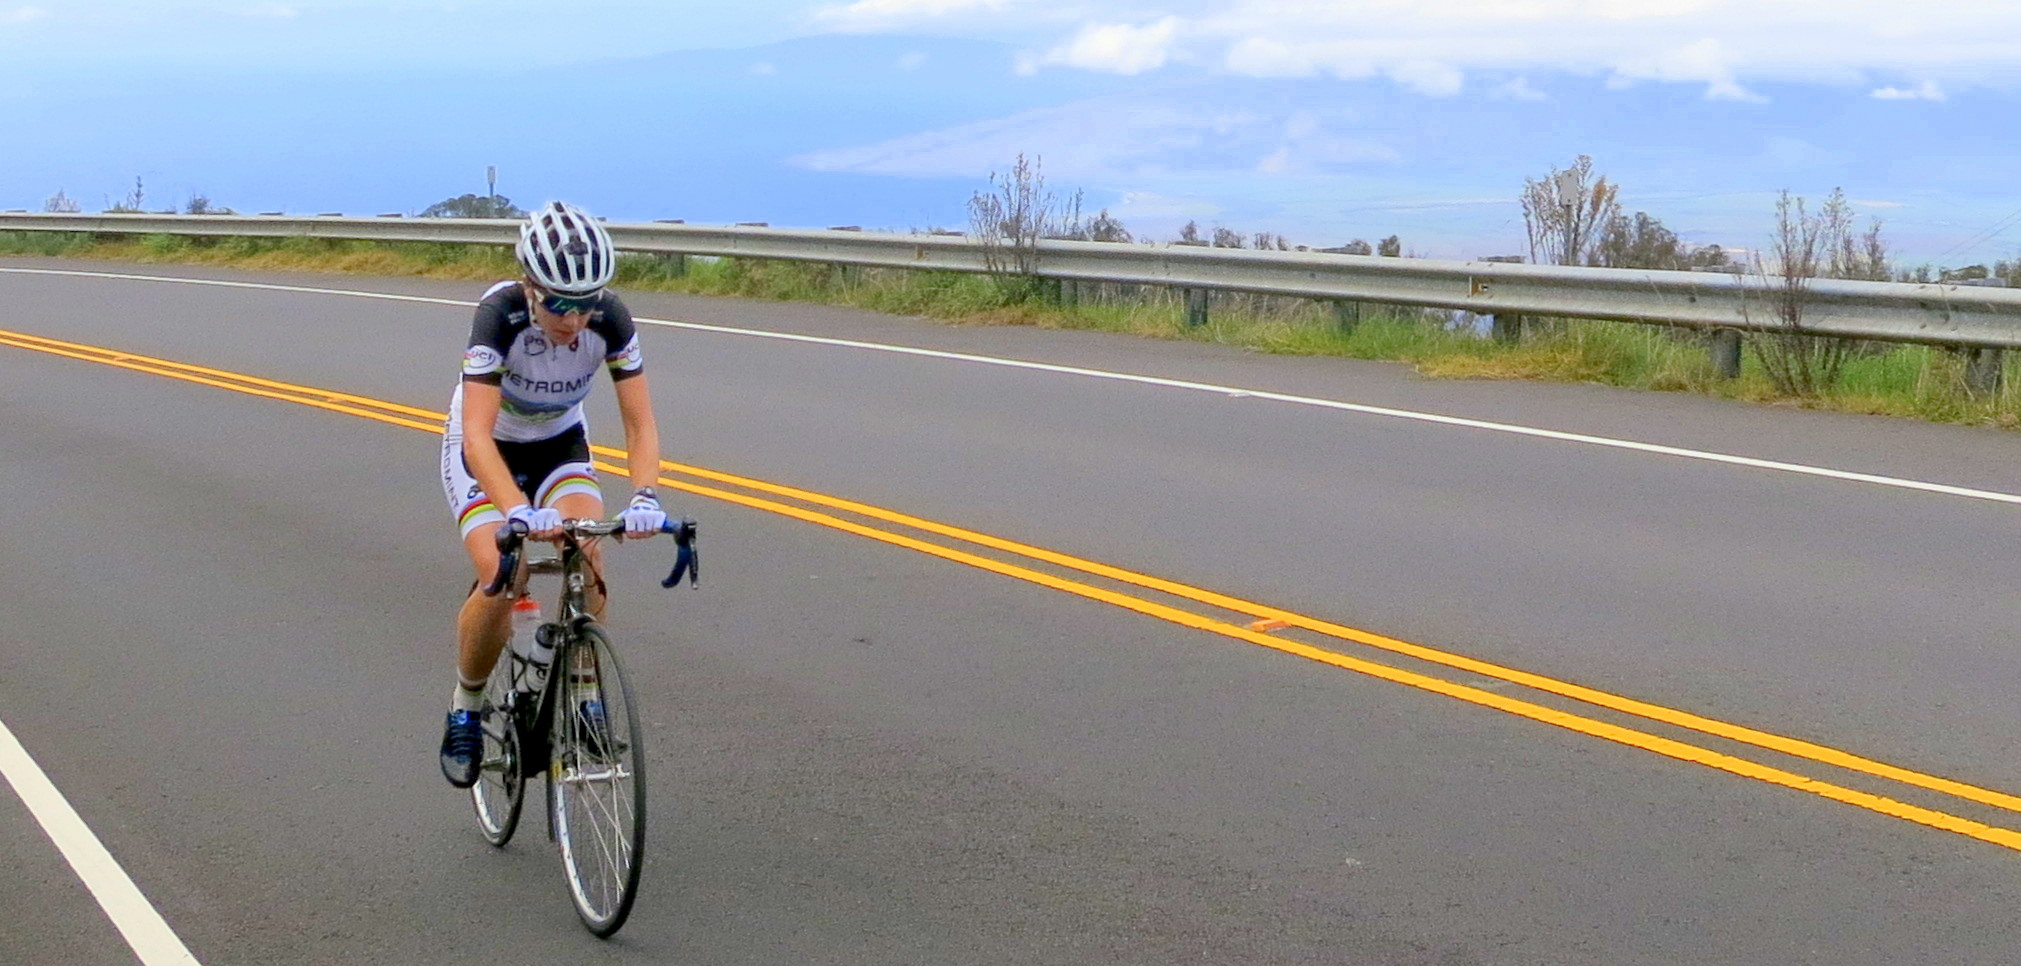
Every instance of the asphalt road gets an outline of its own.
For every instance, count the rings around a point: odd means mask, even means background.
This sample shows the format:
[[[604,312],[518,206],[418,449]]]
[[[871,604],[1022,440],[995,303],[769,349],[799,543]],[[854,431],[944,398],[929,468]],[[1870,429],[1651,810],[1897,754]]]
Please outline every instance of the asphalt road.
[[[1616,964],[2011,962],[2021,906],[2021,850],[1248,643],[757,508],[692,496],[669,502],[704,522],[703,586],[660,592],[668,545],[616,547],[612,622],[649,719],[653,827],[639,909],[616,940],[601,944],[577,928],[536,816],[504,852],[490,850],[432,761],[452,674],[450,617],[468,578],[436,482],[434,434],[0,344],[0,722],[5,722],[201,962],[1129,963]],[[668,459],[873,504],[1991,789],[2021,789],[2014,504],[1232,395],[706,330],[647,326],[643,338]],[[638,294],[637,315],[1164,376],[2021,494],[2021,441],[2009,434],[1575,386],[1428,382],[1390,364],[1262,357],[1216,347],[1026,329],[958,328],[826,308]],[[0,327],[433,409],[447,403],[469,309],[318,293],[0,272]],[[18,799],[0,793],[0,963],[131,962],[131,954]],[[1506,682],[1291,630],[1275,634],[1992,826],[2021,827],[2012,811],[1585,705]],[[482,285],[8,259],[6,266],[196,276],[470,300]],[[1228,612],[1025,561],[1027,565],[1244,625]],[[592,437],[623,445],[607,389],[596,390]]]

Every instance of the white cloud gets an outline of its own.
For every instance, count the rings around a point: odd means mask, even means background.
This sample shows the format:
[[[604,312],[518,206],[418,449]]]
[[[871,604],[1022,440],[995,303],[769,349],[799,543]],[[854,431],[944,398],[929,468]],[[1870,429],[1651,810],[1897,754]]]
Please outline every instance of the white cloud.
[[[4,10],[0,10],[0,25],[23,24],[42,19],[48,16],[48,11],[44,8],[32,6],[24,6]]]
[[[1658,52],[1655,57],[1616,67],[1615,76],[1631,80],[1644,79],[1677,82],[1697,82],[1705,84],[1705,96],[1710,99],[1759,102],[1765,99],[1741,87],[1734,77],[1731,52],[1718,39],[1706,38]]]
[[[817,9],[810,18],[817,24],[842,31],[872,31],[919,26],[948,18],[952,15],[972,13],[991,13],[1017,4],[1020,0],[858,0],[852,3],[828,6]]]
[[[1450,65],[1435,61],[1418,60],[1397,65],[1389,71],[1390,76],[1399,83],[1422,94],[1438,97],[1452,96],[1460,92],[1465,76]]]
[[[1304,77],[1313,75],[1317,69],[1312,57],[1306,52],[1279,41],[1258,37],[1249,37],[1238,42],[1228,49],[1223,59],[1223,65],[1229,72],[1254,77]]]
[[[917,51],[912,51],[901,56],[894,64],[895,69],[903,71],[912,71],[924,66],[928,59],[925,53]]]
[[[1838,154],[1824,149],[1798,138],[1786,136],[1776,136],[1768,139],[1762,154],[1762,159],[1769,164],[1781,168],[1800,171],[1811,171],[1834,164],[1841,160]]]
[[[825,150],[789,159],[794,165],[815,170],[917,177],[982,177],[1021,152],[1040,156],[1050,177],[1083,184],[1134,184],[1183,174],[1188,178],[1261,173],[1313,175],[1394,163],[1402,158],[1395,149],[1358,131],[1352,116],[1166,101],[1150,95],[1122,95],[1088,100],[905,136],[874,144]]]
[[[1907,89],[1890,86],[1876,89],[1870,93],[1873,98],[1885,100],[1919,100],[1942,101],[1946,100],[1946,94],[1939,85],[1933,81],[1925,80],[1916,88]]]
[[[1906,207],[1906,203],[1897,201],[1875,200],[1854,200],[1850,203],[1857,208],[1884,209],[1896,209]]]
[[[1379,142],[1346,138],[1319,138],[1300,143],[1285,143],[1259,161],[1255,170],[1263,174],[1312,174],[1328,168],[1364,163],[1393,163],[1403,159],[1397,151]]]
[[[240,15],[248,17],[266,19],[293,19],[300,15],[300,9],[289,4],[277,3],[266,3],[243,8],[238,11]]]
[[[1189,220],[1210,219],[1221,212],[1220,206],[1196,198],[1141,191],[1125,191],[1111,211],[1118,216],[1170,220],[1185,219]]]
[[[1502,99],[1524,101],[1542,101],[1549,100],[1549,96],[1531,86],[1526,77],[1518,76],[1490,89],[1491,95]]]
[[[947,26],[958,16],[965,33],[1007,38],[1043,53],[1023,60],[1026,71],[1053,65],[1132,74],[1176,63],[1248,77],[1388,77],[1424,94],[1449,95],[1469,76],[1489,71],[1507,77],[1549,71],[1602,76],[1617,88],[1645,82],[1694,85],[1714,100],[1760,101],[1762,84],[1786,82],[1872,87],[1869,77],[1916,77],[1919,87],[1875,89],[1874,97],[1932,99],[1961,85],[2012,81],[2021,42],[2021,4],[2010,0],[1953,0],[1942,17],[1930,17],[1895,0],[1422,0],[1165,0],[1155,5],[1128,0],[860,0],[826,9],[828,21],[895,29]],[[1483,87],[1490,96],[1528,99],[1525,86]]]
[[[1369,210],[1394,213],[1450,210],[1454,209],[1505,206],[1512,206],[1518,203],[1507,198],[1465,197],[1433,200],[1410,200],[1370,206]]]
[[[1131,75],[1162,67],[1171,54],[1179,22],[1176,17],[1167,17],[1153,23],[1139,27],[1126,24],[1088,24],[1066,43],[1054,48],[1041,59],[1041,63],[1066,65],[1084,69]]]
[[[1722,0],[1593,0],[1587,7],[1595,14],[1604,19],[1616,21],[1631,21],[1641,19],[1678,18],[1707,12],[1728,5]]]
[[[773,63],[760,61],[750,64],[747,69],[747,73],[753,76],[771,76],[777,74],[777,68]]]

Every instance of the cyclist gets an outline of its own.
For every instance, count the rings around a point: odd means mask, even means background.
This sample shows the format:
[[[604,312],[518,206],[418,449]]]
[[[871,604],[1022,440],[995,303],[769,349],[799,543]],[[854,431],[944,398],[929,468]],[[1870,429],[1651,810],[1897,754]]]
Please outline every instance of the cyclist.
[[[477,305],[457,390],[452,397],[441,455],[441,481],[479,583],[489,582],[500,562],[494,535],[508,521],[523,522],[533,538],[554,539],[563,519],[601,518],[604,504],[589,453],[583,405],[597,368],[607,368],[613,381],[628,449],[633,496],[622,516],[628,537],[652,535],[666,519],[653,490],[659,463],[658,435],[631,313],[607,287],[615,273],[616,251],[604,227],[578,207],[557,201],[539,208],[522,228],[515,252],[524,278],[497,283]],[[509,633],[509,596],[486,597],[474,587],[457,616],[458,680],[440,749],[440,767],[452,786],[468,787],[476,781],[480,764],[482,691]],[[601,615],[604,599],[591,587],[591,608]],[[593,568],[601,562],[597,546],[584,548]]]

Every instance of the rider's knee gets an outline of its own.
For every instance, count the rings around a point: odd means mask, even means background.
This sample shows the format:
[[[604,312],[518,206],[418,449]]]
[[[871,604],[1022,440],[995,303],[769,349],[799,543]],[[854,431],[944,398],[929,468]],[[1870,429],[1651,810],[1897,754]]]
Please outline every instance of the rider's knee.
[[[496,545],[496,533],[501,525],[491,524],[476,528],[465,537],[465,548],[480,582],[488,582],[496,573],[500,560],[500,555]]]

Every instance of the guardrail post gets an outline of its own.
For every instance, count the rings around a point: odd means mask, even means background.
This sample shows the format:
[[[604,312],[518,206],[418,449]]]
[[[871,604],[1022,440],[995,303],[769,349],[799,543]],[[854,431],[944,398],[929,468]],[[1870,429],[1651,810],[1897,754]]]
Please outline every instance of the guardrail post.
[[[1520,314],[1507,312],[1498,312],[1491,315],[1491,333],[1496,342],[1513,343],[1520,341],[1523,325],[1523,318]]]
[[[668,273],[674,277],[684,277],[687,273],[687,256],[683,253],[666,253],[659,256]]]
[[[1058,283],[1059,287],[1059,303],[1061,307],[1070,308],[1077,306],[1080,300],[1079,281],[1074,279],[1059,279]]]
[[[1708,341],[1711,362],[1718,376],[1723,379],[1734,379],[1739,377],[1741,370],[1742,333],[1734,329],[1715,329],[1709,334]]]
[[[1191,329],[1206,326],[1208,318],[1208,292],[1204,289],[1190,288],[1182,290],[1185,304],[1185,325]]]
[[[1346,301],[1334,301],[1332,305],[1337,331],[1340,335],[1345,336],[1352,334],[1358,326],[1362,313],[1361,303]]]
[[[2002,382],[2003,350],[1992,347],[1968,347],[1963,350],[1966,362],[1965,381],[1967,388],[1975,394],[1990,395],[1999,392]]]

